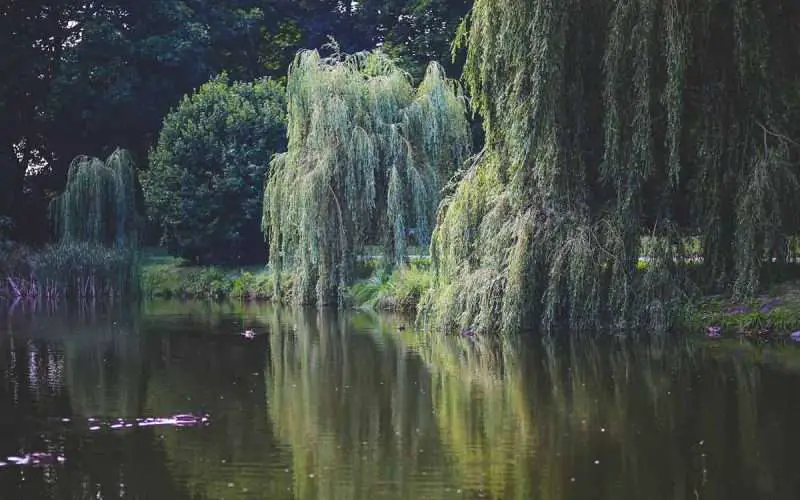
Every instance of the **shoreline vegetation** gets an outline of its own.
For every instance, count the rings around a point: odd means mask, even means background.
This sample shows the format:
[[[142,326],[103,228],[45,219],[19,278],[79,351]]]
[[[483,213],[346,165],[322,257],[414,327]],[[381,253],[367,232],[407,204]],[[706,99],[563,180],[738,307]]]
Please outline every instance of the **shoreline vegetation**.
[[[25,247],[6,244],[0,249],[0,300],[41,300],[117,298],[135,289],[141,298],[164,299],[291,303],[293,283],[290,272],[281,276],[279,296],[275,295],[275,275],[267,266],[234,267],[194,265],[181,258],[167,255],[154,248],[139,253],[82,243],[59,243],[36,251]],[[800,266],[788,263],[781,273],[786,279],[748,301],[737,302],[729,295],[705,295],[686,302],[675,330],[713,340],[740,339],[762,344],[785,340],[800,341],[796,333],[800,328],[800,278],[794,270]],[[345,308],[399,313],[413,318],[435,282],[430,259],[421,248],[413,248],[407,263],[392,270],[384,269],[381,256],[369,255],[360,260],[355,273],[358,279],[345,291]],[[639,267],[648,265],[645,258]]]
[[[705,336],[712,339],[741,337],[762,342],[788,337],[791,333],[800,329],[800,279],[795,277],[775,286],[749,301],[737,302],[727,295],[703,296],[686,304],[677,330]],[[279,297],[274,296],[274,274],[263,265],[246,268],[229,268],[192,266],[177,258],[164,256],[144,258],[140,275],[143,295],[152,298],[210,299],[218,300],[227,299],[291,303],[292,282],[288,274],[281,278],[281,293]],[[408,264],[390,271],[381,268],[379,258],[371,257],[362,261],[357,272],[358,280],[347,289],[345,301],[348,308],[363,309],[416,315],[420,304],[433,285],[434,277],[429,257],[420,255],[410,259]],[[713,327],[719,327],[719,335],[715,335]]]
[[[233,267],[209,266],[195,266],[180,258],[163,255],[150,255],[144,258],[140,272],[141,293],[143,297],[163,299],[209,299],[214,300],[233,299],[245,301],[268,301],[282,303],[292,303],[293,280],[290,273],[284,272],[281,277],[279,294],[275,294],[275,274],[265,266]],[[415,314],[419,302],[432,283],[429,257],[422,255],[410,258],[407,264],[392,271],[383,270],[380,257],[368,257],[361,260],[356,269],[357,281],[346,290],[345,305],[350,308],[362,308]]]
[[[5,137],[10,181],[0,188],[0,294],[13,298],[84,300],[109,296],[265,300],[308,306],[414,311],[424,330],[485,338],[519,335],[632,337],[694,331],[713,342],[737,337],[763,343],[787,337],[800,343],[800,68],[798,1],[560,2],[553,0],[474,0],[463,7],[458,29],[448,9],[449,31],[423,29],[424,39],[436,31],[438,43],[396,39],[376,46],[376,30],[356,44],[349,33],[341,47],[332,37],[281,34],[252,50],[236,51],[231,37],[158,38],[168,45],[197,47],[164,56],[161,43],[153,50],[147,15],[129,30],[99,29],[136,13],[95,16],[89,8],[86,28],[70,9],[54,11],[77,26],[52,37],[50,18],[19,7],[9,12],[32,29],[24,46],[59,59],[30,67],[53,67],[43,94],[25,99],[28,78],[5,89],[24,106],[7,115],[22,128]],[[181,70],[131,89],[126,71],[164,63]],[[361,27],[383,25],[383,17],[419,24],[438,10],[417,5],[413,13],[380,15]],[[144,59],[104,68],[119,48]],[[174,33],[195,33],[194,25],[179,15]],[[73,28],[82,30],[80,40],[56,50],[38,50],[71,40]],[[5,238],[42,245],[31,249],[4,243]],[[256,54],[247,71],[237,52]],[[375,9],[338,9],[360,18]],[[266,65],[259,51],[283,55]],[[245,25],[258,26],[258,8]],[[171,256],[148,253],[157,244]],[[137,96],[153,106],[131,106]],[[97,60],[98,46],[112,51]],[[73,75],[106,75],[85,81]]]
[[[683,308],[675,330],[712,340],[743,339],[763,344],[784,340],[793,340],[790,335],[800,329],[800,278],[785,269],[787,279],[749,301],[737,302],[729,295],[707,295],[688,301]],[[231,269],[189,266],[174,257],[152,257],[145,260],[141,274],[142,289],[145,296],[154,298],[215,299],[233,299],[245,301],[268,301],[291,304],[292,283],[289,274],[281,278],[281,293],[279,297],[274,296],[274,275],[265,266]],[[345,291],[345,302],[347,308],[401,313],[408,316],[417,316],[420,306],[433,286],[434,275],[429,256],[421,255],[411,258],[407,264],[389,271],[382,268],[378,256],[362,260],[357,271],[358,279]]]

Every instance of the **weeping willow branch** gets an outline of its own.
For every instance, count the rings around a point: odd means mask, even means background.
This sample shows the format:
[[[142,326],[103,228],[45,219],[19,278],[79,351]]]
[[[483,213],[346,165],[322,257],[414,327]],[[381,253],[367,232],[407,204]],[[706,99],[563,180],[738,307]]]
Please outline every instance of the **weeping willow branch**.
[[[408,76],[380,51],[345,56],[335,48],[331,57],[323,57],[316,51],[301,51],[290,67],[287,86],[288,110],[288,152],[274,156],[266,189],[262,227],[270,240],[270,264],[277,270],[289,269],[294,280],[294,298],[301,303],[333,304],[341,301],[344,289],[352,282],[355,260],[366,243],[381,243],[390,262],[399,263],[405,259],[409,233],[413,232],[419,244],[428,244],[442,180],[468,157],[470,146],[465,99],[458,85],[446,78],[440,65],[432,62],[419,86],[414,88]]]
[[[64,243],[86,242],[109,247],[131,248],[138,245],[135,206],[135,175],[132,157],[125,150],[117,149],[104,162],[96,158],[85,156],[78,156],[70,164],[65,191],[53,203],[53,213],[60,240]]]
[[[112,296],[138,292],[138,227],[135,206],[135,173],[132,158],[126,151],[117,149],[104,161],[86,156],[76,157],[71,163],[64,192],[52,202],[51,209],[60,243],[35,254],[29,260],[33,295],[52,297],[67,295],[78,297]]]
[[[800,126],[798,50],[800,34],[791,20],[800,17],[800,5],[788,0],[506,0],[477,0],[458,37],[468,45],[465,80],[473,102],[486,121],[487,149],[441,205],[431,247],[437,286],[423,302],[420,319],[440,328],[470,327],[485,331],[602,331],[610,328],[664,331],[674,323],[677,310],[691,290],[727,290],[743,296],[756,293],[766,278],[767,264],[780,255],[781,241],[798,232],[797,187]],[[702,241],[702,265],[690,275],[686,268],[687,241],[696,236]]]

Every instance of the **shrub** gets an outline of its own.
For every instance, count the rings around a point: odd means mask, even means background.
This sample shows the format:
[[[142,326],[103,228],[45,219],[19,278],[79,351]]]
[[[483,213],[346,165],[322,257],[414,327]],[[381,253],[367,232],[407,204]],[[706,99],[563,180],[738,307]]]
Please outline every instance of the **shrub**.
[[[390,274],[380,270],[368,278],[357,282],[348,289],[347,299],[352,305],[383,310],[409,312],[415,311],[424,293],[432,287],[432,273],[427,270],[426,262],[422,261],[419,265],[413,263],[407,266],[400,267]]]

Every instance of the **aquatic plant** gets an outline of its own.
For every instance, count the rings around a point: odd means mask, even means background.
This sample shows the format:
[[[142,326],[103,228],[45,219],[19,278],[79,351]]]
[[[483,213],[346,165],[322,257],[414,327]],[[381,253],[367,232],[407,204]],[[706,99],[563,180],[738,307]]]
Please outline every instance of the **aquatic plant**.
[[[770,276],[765,273],[767,263],[786,260],[785,240],[797,230],[798,146],[800,103],[796,90],[800,75],[794,63],[799,33],[789,20],[800,15],[797,2],[750,0],[646,0],[589,2],[581,0],[477,0],[458,37],[469,46],[464,76],[475,106],[484,118],[487,145],[442,204],[432,242],[432,257],[437,275],[435,292],[426,299],[422,318],[428,326],[451,330],[470,325],[485,331],[666,331],[677,321],[681,305],[693,290],[732,290],[737,297],[751,297]],[[696,270],[686,264],[699,247],[702,257]],[[639,266],[644,236],[647,240],[648,265]]]
[[[20,283],[30,286],[27,296],[33,296],[54,298],[66,296],[84,298],[93,298],[115,296],[138,293],[139,284],[138,273],[138,252],[131,248],[110,248],[85,242],[72,242],[48,246],[30,255],[29,262],[31,275],[30,280],[21,279]]]
[[[407,241],[412,234],[425,245],[429,238],[442,181],[469,155],[470,143],[465,100],[457,83],[446,78],[440,65],[431,62],[419,87],[384,54],[378,51],[345,55],[333,44],[333,54],[324,58],[317,50],[300,51],[289,69],[287,89],[288,111],[288,151],[274,157],[266,190],[262,227],[270,242],[270,264],[278,274],[286,267],[295,275],[295,300],[301,303],[342,304],[345,288],[352,283],[357,254],[370,239],[382,243],[388,262],[398,264],[405,260]]]

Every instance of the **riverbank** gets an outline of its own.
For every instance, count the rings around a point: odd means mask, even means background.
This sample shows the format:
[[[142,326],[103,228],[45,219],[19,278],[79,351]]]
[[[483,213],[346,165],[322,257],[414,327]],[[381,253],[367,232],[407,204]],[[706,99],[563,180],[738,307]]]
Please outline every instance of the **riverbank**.
[[[728,297],[721,296],[707,297],[689,308],[685,326],[689,331],[702,332],[706,338],[713,340],[728,339],[734,338],[762,342],[785,340],[792,340],[792,334],[795,333],[794,337],[800,337],[796,332],[800,331],[800,281],[789,281],[773,287],[766,293],[752,300],[744,302],[737,302]]]
[[[148,256],[144,260],[140,273],[143,295],[153,298],[212,299],[216,300],[231,299],[254,301],[286,302],[290,300],[292,286],[291,275],[281,276],[281,291],[276,296],[274,288],[275,274],[265,266],[257,266],[233,268],[192,266],[182,259],[169,256]],[[345,295],[347,305],[354,308],[365,308],[377,310],[414,313],[422,294],[432,285],[432,276],[429,271],[430,261],[425,256],[412,259],[408,265],[390,272],[380,269],[377,259],[369,259],[359,264],[358,272],[359,280],[348,289]]]
[[[213,266],[191,266],[184,259],[168,256],[149,256],[144,259],[140,272],[140,280],[142,292],[148,298],[212,299],[231,299],[270,301],[281,301],[284,297],[276,297],[274,288],[275,276],[263,266],[254,266],[243,268],[225,268]],[[281,290],[281,295],[288,294],[288,290]]]
[[[282,276],[279,294],[274,291],[275,276],[266,266],[256,266],[231,268],[194,266],[182,259],[154,252],[143,253],[139,270],[139,281],[143,295],[148,298],[164,298],[257,301],[285,303],[291,300],[292,281],[290,275]],[[688,304],[677,328],[682,331],[714,340],[737,338],[761,342],[791,339],[791,334],[800,331],[800,281],[795,274],[787,273],[795,279],[774,286],[766,293],[747,303],[738,303],[725,296],[706,297]],[[368,257],[360,263],[357,275],[359,279],[346,291],[345,299],[347,307],[414,314],[423,295],[432,286],[433,278],[428,257],[419,256],[411,259],[407,266],[389,272],[381,268],[379,257]]]

